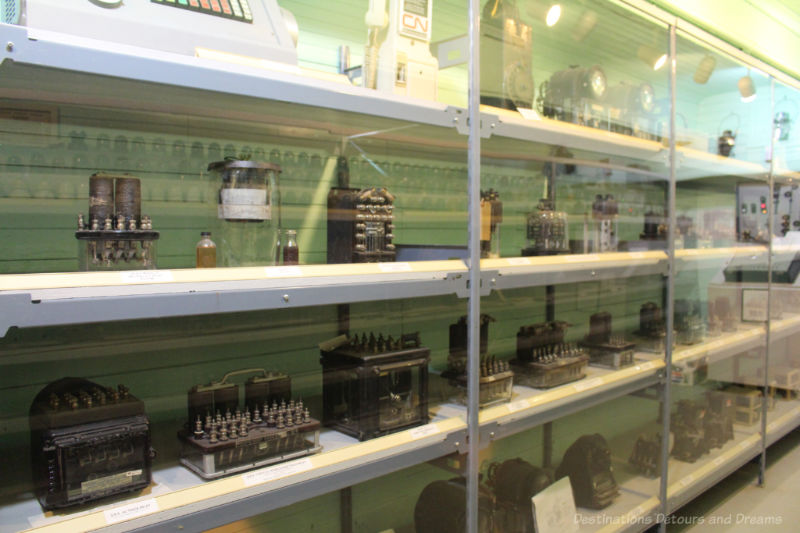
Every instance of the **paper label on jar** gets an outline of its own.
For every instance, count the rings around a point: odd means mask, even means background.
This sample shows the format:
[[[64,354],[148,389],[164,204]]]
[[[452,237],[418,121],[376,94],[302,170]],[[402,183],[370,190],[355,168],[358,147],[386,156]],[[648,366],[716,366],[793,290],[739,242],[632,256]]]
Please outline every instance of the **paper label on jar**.
[[[220,192],[220,203],[218,207],[218,214],[219,218],[231,220],[271,220],[271,208],[267,203],[267,189],[222,189]]]

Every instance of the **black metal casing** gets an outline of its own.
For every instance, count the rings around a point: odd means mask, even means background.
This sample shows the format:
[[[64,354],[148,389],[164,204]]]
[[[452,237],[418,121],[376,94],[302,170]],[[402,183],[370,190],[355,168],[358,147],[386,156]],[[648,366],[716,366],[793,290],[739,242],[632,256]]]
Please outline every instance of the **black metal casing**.
[[[430,350],[420,345],[417,335],[405,335],[399,349],[377,353],[367,353],[347,345],[328,351],[321,350],[321,362],[323,369],[323,423],[363,441],[412,427],[425,424],[429,421],[428,406],[428,365],[430,361]],[[417,384],[413,383],[415,370],[417,374]]]
[[[148,486],[151,481],[151,460],[154,453],[151,448],[149,421],[145,414],[143,402],[127,393],[127,389],[120,387],[120,393],[84,379],[67,377],[49,384],[35,398],[30,408],[31,450],[33,481],[37,498],[44,509],[61,508],[80,504],[118,494],[139,490]],[[70,397],[75,399],[70,406]]]

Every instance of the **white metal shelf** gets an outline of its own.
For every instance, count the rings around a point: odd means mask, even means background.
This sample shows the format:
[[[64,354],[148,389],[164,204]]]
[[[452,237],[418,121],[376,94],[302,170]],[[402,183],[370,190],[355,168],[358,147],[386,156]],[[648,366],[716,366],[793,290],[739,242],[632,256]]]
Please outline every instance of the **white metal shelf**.
[[[61,531],[160,531],[171,527],[186,531],[199,531],[281,507],[455,452],[463,453],[466,448],[466,411],[463,406],[448,403],[431,408],[432,420],[430,424],[364,442],[327,430],[322,435],[323,453],[212,481],[204,481],[179,465],[158,469],[154,473],[154,484],[145,494],[95,506],[87,510],[61,515],[44,514],[34,498],[0,507],[0,529],[29,529],[38,533]],[[546,391],[517,386],[511,403],[483,410],[481,414],[482,441],[488,444],[492,440],[562,416],[569,410],[577,410],[585,401],[598,402],[608,400],[658,381],[657,371],[664,366],[662,361],[647,361],[619,371],[590,368],[586,379]],[[143,508],[125,521],[109,523],[109,517],[138,506]],[[631,491],[630,497],[638,500],[641,496]]]
[[[31,327],[133,319],[273,309],[454,294],[462,296],[466,295],[467,267],[459,260],[366,264],[308,265],[285,267],[249,267],[237,268],[4,275],[0,277],[0,328],[4,335],[9,327]],[[481,261],[484,295],[490,291],[652,275],[667,275],[667,254],[662,251],[593,254],[485,259]],[[689,268],[703,262],[718,263],[739,254],[765,254],[767,249],[756,245],[729,248],[678,250],[675,257]]]
[[[179,465],[154,471],[154,484],[148,494],[101,505],[74,514],[45,516],[34,498],[0,507],[0,527],[18,529],[31,526],[36,532],[101,530],[106,531],[162,531],[166,526],[188,531],[199,531],[252,515],[274,509],[452,453],[464,451],[466,432],[465,409],[452,403],[432,408],[433,420],[430,424],[361,443],[328,429],[322,433],[324,453],[209,482],[204,481]],[[639,353],[636,365],[616,371],[589,367],[583,380],[543,391],[515,385],[511,402],[482,410],[480,414],[481,440],[483,444],[532,428],[596,404],[663,382],[664,361]],[[670,485],[670,505],[673,510],[718,481],[720,471],[729,473],[757,454],[760,441],[754,429],[743,430],[737,425],[737,439],[718,454],[713,454],[691,465],[670,460],[671,475],[680,478]],[[581,510],[590,522],[581,527],[582,531],[640,531],[647,518],[658,512],[658,500],[648,491],[653,479],[635,477],[621,484],[622,496],[608,509],[598,513]],[[782,402],[779,410],[772,412],[767,434],[770,444],[800,424],[800,407],[794,402]],[[109,517],[140,504],[144,508],[128,520],[108,524]],[[800,321],[799,316],[777,326],[778,331],[789,330]]]
[[[440,261],[269,267],[67,273],[10,275],[0,276],[0,331],[4,335],[10,326],[31,327],[122,320],[274,309],[454,294],[463,294],[466,290],[466,268],[461,260]]]
[[[724,478],[761,453],[760,423],[750,427],[735,426],[735,439],[725,444],[722,449],[704,456],[694,463],[686,463],[670,459],[670,482],[667,490],[668,508],[671,513],[686,503],[704,492]],[[778,402],[775,410],[768,413],[772,421],[767,425],[767,439],[768,445],[774,442],[800,424],[800,405],[795,401]]]
[[[718,338],[711,338],[702,343],[687,347],[678,347],[673,354],[673,363],[686,365],[702,359],[709,363],[725,359],[754,348],[765,347],[766,339],[766,329],[764,325],[758,324],[751,325],[747,324],[740,324],[736,332],[725,333]],[[776,341],[795,332],[800,325],[800,315],[791,315],[779,320],[773,320],[771,326],[771,341]]]
[[[760,424],[745,426],[737,424],[734,428],[734,439],[728,442],[720,449],[713,450],[693,463],[684,462],[669,458],[668,512],[673,512],[735,471],[760,453],[761,439],[759,432]],[[578,512],[606,523],[600,530],[604,533],[635,532],[644,531],[655,524],[655,515],[661,512],[659,497],[651,496],[635,507],[630,498],[615,500],[611,507],[598,513],[588,512],[580,508]],[[800,404],[795,401],[777,403],[777,408],[769,413],[771,420],[767,427],[767,441],[770,445],[800,424]],[[645,496],[657,494],[659,478],[647,478],[635,475],[620,484],[621,492]],[[581,527],[581,531],[596,531],[596,527],[589,526]],[[624,460],[623,456],[613,456],[618,461]],[[629,467],[620,463],[616,469]]]
[[[211,481],[204,481],[184,468],[176,466],[154,471],[154,485],[146,494],[96,506],[76,513],[61,514],[43,513],[34,497],[19,503],[11,503],[0,508],[0,529],[23,530],[45,533],[68,531],[146,531],[161,532],[168,529],[200,531],[284,506],[455,452],[465,444],[466,425],[462,417],[436,418],[429,424],[365,442],[360,442],[333,431],[324,431],[321,439],[323,453]],[[126,510],[129,514],[128,519],[116,521]]]
[[[113,105],[115,101],[106,89],[113,86],[118,90],[114,96],[129,102],[139,100],[139,105],[173,111],[186,107],[186,94],[171,95],[166,88],[195,89],[210,93],[200,109],[204,116],[229,113],[236,110],[219,109],[219,94],[249,97],[265,101],[286,102],[357,115],[368,115],[386,126],[389,120],[454,129],[465,112],[437,102],[414,99],[357,87],[341,81],[343,77],[309,70],[289,65],[263,65],[257,61],[247,62],[230,62],[189,56],[1,23],[0,30],[5,44],[0,55],[2,66],[2,85],[8,97],[31,98],[39,91],[44,91],[53,98],[59,98],[58,93],[69,93],[71,87],[88,104]],[[141,92],[133,98],[142,87],[124,82],[139,82],[159,85],[159,99],[146,99]],[[47,91],[48,87],[59,87],[59,91]],[[68,71],[81,76],[67,76]],[[39,83],[31,83],[31,79],[38,79]]]
[[[664,360],[652,359],[650,354],[636,354],[636,364],[619,370],[602,369],[590,366],[586,368],[586,377],[580,380],[553,388],[545,390],[514,386],[514,396],[511,402],[482,410],[479,416],[481,426],[482,442],[488,442],[521,432],[597,404],[656,385],[663,380]]]
[[[592,154],[603,154],[603,160],[609,155],[627,161],[653,166],[652,171],[632,166],[631,171],[666,178],[669,148],[663,143],[545,118],[536,119],[524,118],[520,113],[481,105],[483,134],[544,144],[561,146],[589,153],[588,160],[582,160],[581,164],[592,164]],[[677,147],[676,178],[681,181],[718,176],[736,176],[766,181],[769,170],[767,165],[727,157],[687,147]],[[603,161],[593,161],[600,165]]]
[[[659,274],[666,275],[667,269],[667,255],[662,251],[649,251],[645,252],[615,252],[596,254],[586,254],[488,259],[483,259],[480,264],[485,278],[489,277],[489,287],[493,289],[508,289],[610,279]],[[497,276],[491,276],[494,271]]]

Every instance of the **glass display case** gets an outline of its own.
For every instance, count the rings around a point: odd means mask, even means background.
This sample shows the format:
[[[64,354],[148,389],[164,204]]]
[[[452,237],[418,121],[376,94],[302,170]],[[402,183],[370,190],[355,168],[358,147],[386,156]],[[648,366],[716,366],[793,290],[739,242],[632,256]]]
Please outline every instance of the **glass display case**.
[[[7,43],[0,56],[0,305],[1,530],[249,530],[534,532],[547,525],[589,531],[644,531],[745,463],[800,424],[797,287],[800,265],[799,82],[666,12],[638,0],[567,3],[511,0],[343,2],[335,8],[297,0],[206,2],[63,2],[32,0],[5,8],[0,28]]]

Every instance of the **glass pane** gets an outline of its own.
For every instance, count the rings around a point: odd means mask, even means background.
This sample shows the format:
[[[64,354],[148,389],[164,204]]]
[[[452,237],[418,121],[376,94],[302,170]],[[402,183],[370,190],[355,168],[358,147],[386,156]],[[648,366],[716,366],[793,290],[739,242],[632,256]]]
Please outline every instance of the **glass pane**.
[[[546,470],[551,483],[572,475],[558,464],[572,462],[576,472],[587,473],[595,456],[602,463],[613,455],[616,481],[604,470],[597,479],[575,478],[565,500],[577,508],[581,529],[597,529],[612,522],[658,512],[658,434],[658,399],[637,400],[647,414],[636,420],[621,419],[611,430],[607,417],[631,391],[655,384],[664,365],[667,185],[669,177],[667,145],[662,142],[668,118],[667,29],[619,6],[601,3],[561,5],[560,18],[547,2],[488,1],[483,5],[481,47],[481,99],[488,138],[481,139],[482,263],[484,289],[491,292],[482,298],[481,367],[482,397],[487,396],[480,419],[483,424],[498,423],[503,439],[492,446],[498,464],[517,459]],[[513,388],[507,405],[493,405],[485,392],[497,382],[496,366],[513,371]],[[640,434],[643,448],[636,466],[616,469],[619,457],[625,465]],[[584,407],[590,401],[598,418],[590,423],[581,415],[559,417]],[[622,447],[610,445],[616,435],[630,439]],[[541,426],[542,416],[553,425]]]
[[[800,389],[800,361],[793,347],[798,339],[797,332],[797,269],[800,259],[797,255],[800,250],[800,216],[797,210],[800,172],[800,156],[795,121],[798,114],[797,103],[800,99],[800,91],[774,80],[773,125],[773,195],[771,205],[773,215],[772,258],[772,274],[770,296],[770,310],[771,326],[767,379],[768,391],[767,434],[769,443],[785,434],[794,424],[798,410],[797,394]]]
[[[768,209],[768,163],[765,156],[770,143],[769,120],[769,80],[765,75],[699,43],[679,32],[677,46],[677,139],[679,164],[676,169],[676,261],[674,323],[675,349],[673,353],[671,424],[672,444],[670,453],[668,498],[671,511],[699,494],[711,470],[717,476],[732,472],[760,452],[761,394],[757,385],[765,360],[766,336],[766,304],[759,313],[759,300],[767,296],[766,287],[752,282],[766,271],[769,239],[761,227]]]
[[[465,408],[453,402],[440,374],[448,367],[449,327],[466,314],[467,137],[455,127],[466,121],[466,50],[445,55],[453,64],[441,64],[434,44],[466,34],[467,13],[463,1],[351,2],[323,5],[299,0],[246,2],[138,2],[136,9],[118,2],[24,4],[27,24],[15,32],[46,30],[78,34],[56,39],[49,31],[29,40],[35,57],[42,46],[50,51],[31,62],[6,61],[0,66],[0,237],[7,252],[0,262],[2,442],[0,530],[56,523],[67,530],[93,529],[118,518],[120,507],[132,504],[143,512],[135,528],[167,511],[197,531],[274,510],[267,520],[279,528],[329,530],[338,524],[340,495],[330,489],[368,480],[362,491],[354,487],[352,511],[354,523],[382,525],[403,513],[411,518],[418,493],[436,477],[425,473],[403,506],[379,513],[363,502],[376,490],[379,495],[398,480],[379,476],[426,470],[428,461],[464,448]],[[65,27],[62,20],[83,13],[85,24]],[[95,430],[109,443],[95,446]],[[252,507],[240,505],[243,498],[256,498]]]

